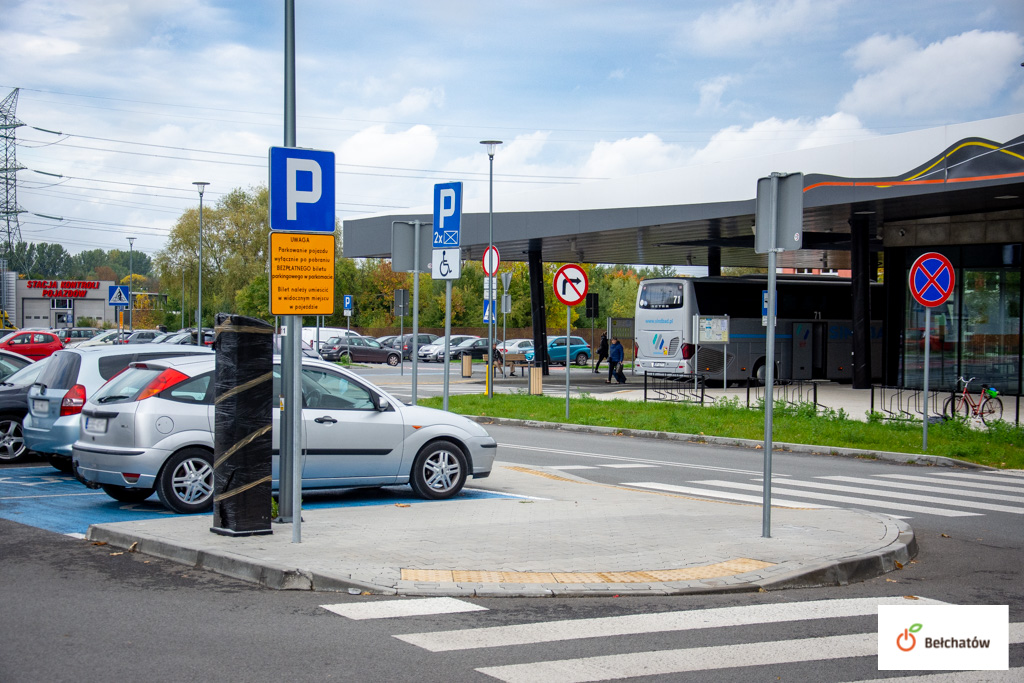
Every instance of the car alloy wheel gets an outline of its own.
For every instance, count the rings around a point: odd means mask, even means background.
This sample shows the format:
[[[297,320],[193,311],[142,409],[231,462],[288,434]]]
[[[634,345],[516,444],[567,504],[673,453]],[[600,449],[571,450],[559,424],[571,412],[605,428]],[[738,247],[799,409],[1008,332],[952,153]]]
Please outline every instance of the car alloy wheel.
[[[575,364],[578,366],[583,366],[587,364],[588,358],[585,352],[579,352],[575,358]]]
[[[197,448],[188,448],[174,454],[167,460],[158,476],[157,491],[162,504],[175,512],[186,514],[205,512],[212,508],[214,481],[214,473],[211,453]]]
[[[439,440],[429,444],[416,456],[409,481],[416,494],[423,498],[437,500],[451,498],[461,490],[467,477],[467,465],[466,458],[461,448],[454,443],[446,440]]]
[[[400,362],[400,358],[398,354],[389,354],[387,358],[387,364],[393,367],[398,366]]]
[[[0,420],[0,462],[14,462],[20,460],[27,454],[28,450],[24,442],[21,419],[7,417]]]

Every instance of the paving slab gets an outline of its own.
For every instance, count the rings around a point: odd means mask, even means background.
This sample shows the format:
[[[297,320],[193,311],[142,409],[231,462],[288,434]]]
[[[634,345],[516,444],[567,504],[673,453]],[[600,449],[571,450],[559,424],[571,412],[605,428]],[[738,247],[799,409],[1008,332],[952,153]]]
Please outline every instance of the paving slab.
[[[275,524],[271,536],[230,537],[210,533],[212,516],[200,515],[93,525],[87,538],[210,570],[277,589],[322,590],[429,596],[529,596],[656,594],[746,591],[843,584],[878,576],[906,564],[918,552],[912,528],[902,520],[861,510],[772,508],[771,538],[762,538],[762,507],[598,484],[546,468],[499,464],[488,479],[469,482],[469,486],[528,498],[496,498],[304,510],[300,543],[292,543],[292,525]]]

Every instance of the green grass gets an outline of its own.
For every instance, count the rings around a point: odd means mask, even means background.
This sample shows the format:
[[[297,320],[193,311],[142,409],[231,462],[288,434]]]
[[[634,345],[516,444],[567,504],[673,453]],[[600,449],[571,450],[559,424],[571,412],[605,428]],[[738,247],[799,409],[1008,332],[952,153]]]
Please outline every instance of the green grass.
[[[749,409],[725,402],[707,407],[689,404],[616,400],[606,401],[583,397],[570,400],[570,423],[575,424],[760,440],[764,438],[764,411]],[[829,447],[839,447],[922,454],[922,423],[889,423],[876,419],[866,422],[849,419],[842,410],[816,414],[810,405],[797,408],[776,404],[773,423],[773,441],[808,444]],[[927,454],[951,457],[1000,468],[1024,469],[1024,428],[1003,422],[987,429],[973,429],[959,421],[929,425]],[[497,394],[490,400],[483,394],[450,396],[449,407],[455,413],[565,423],[565,398],[517,394]],[[441,408],[442,398],[421,399],[421,405]]]

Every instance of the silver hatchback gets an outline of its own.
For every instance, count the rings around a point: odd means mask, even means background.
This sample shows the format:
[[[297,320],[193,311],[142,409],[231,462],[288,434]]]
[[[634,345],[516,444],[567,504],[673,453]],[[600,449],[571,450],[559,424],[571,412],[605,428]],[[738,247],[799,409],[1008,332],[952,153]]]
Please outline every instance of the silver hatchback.
[[[126,368],[132,362],[192,354],[200,354],[212,357],[212,350],[199,347],[186,347],[148,344],[126,345],[115,344],[107,346],[77,347],[54,352],[50,362],[27,392],[28,412],[23,422],[24,440],[29,449],[45,454],[51,465],[60,471],[71,472],[72,445],[79,435],[80,414],[85,403],[103,384]]]
[[[480,478],[490,475],[497,444],[479,424],[461,416],[420,406],[407,406],[359,376],[333,364],[304,357],[302,371],[304,450],[302,475],[304,488],[366,487],[409,484],[419,497],[442,500],[458,494],[469,475]],[[121,502],[140,502],[156,491],[163,504],[179,514],[211,510],[214,486],[214,358],[170,358],[136,364],[101,388],[84,405],[80,436],[72,448],[76,475],[90,487],[99,487]],[[273,413],[272,487],[278,487],[278,410]],[[273,396],[279,394],[279,364],[275,360]]]

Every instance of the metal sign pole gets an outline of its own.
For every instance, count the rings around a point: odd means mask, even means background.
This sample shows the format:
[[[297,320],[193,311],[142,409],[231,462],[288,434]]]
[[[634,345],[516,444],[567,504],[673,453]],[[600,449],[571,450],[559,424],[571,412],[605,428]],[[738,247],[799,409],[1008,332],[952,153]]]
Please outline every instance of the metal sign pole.
[[[930,341],[931,315],[930,316],[931,307],[925,307],[924,350],[923,389],[924,394],[923,401],[923,431],[922,450],[927,451],[928,446],[927,439],[928,435],[929,399]]]
[[[414,251],[413,276],[414,280],[413,287],[413,328],[411,349],[412,371],[412,393],[411,402],[413,406],[417,405],[418,354],[418,315],[420,260],[420,233],[421,223],[418,219],[413,221],[414,229]]]
[[[570,410],[569,398],[570,394],[570,351],[571,347],[570,342],[570,317],[571,307],[566,305],[566,335],[565,339],[566,347],[565,363],[566,379],[566,393],[565,416],[568,421]]]
[[[444,366],[443,395],[443,408],[446,412],[449,407],[450,342],[451,332],[451,312],[452,290],[452,280],[448,279],[446,283],[445,306],[445,325],[443,358]]]
[[[771,180],[769,219],[769,243],[771,247],[768,253],[768,325],[766,329],[765,415],[764,460],[762,515],[762,537],[771,538],[771,494],[773,426],[773,395],[775,354],[776,302],[776,272],[777,255],[776,240],[777,230],[778,182],[779,178],[777,173],[772,173]]]

